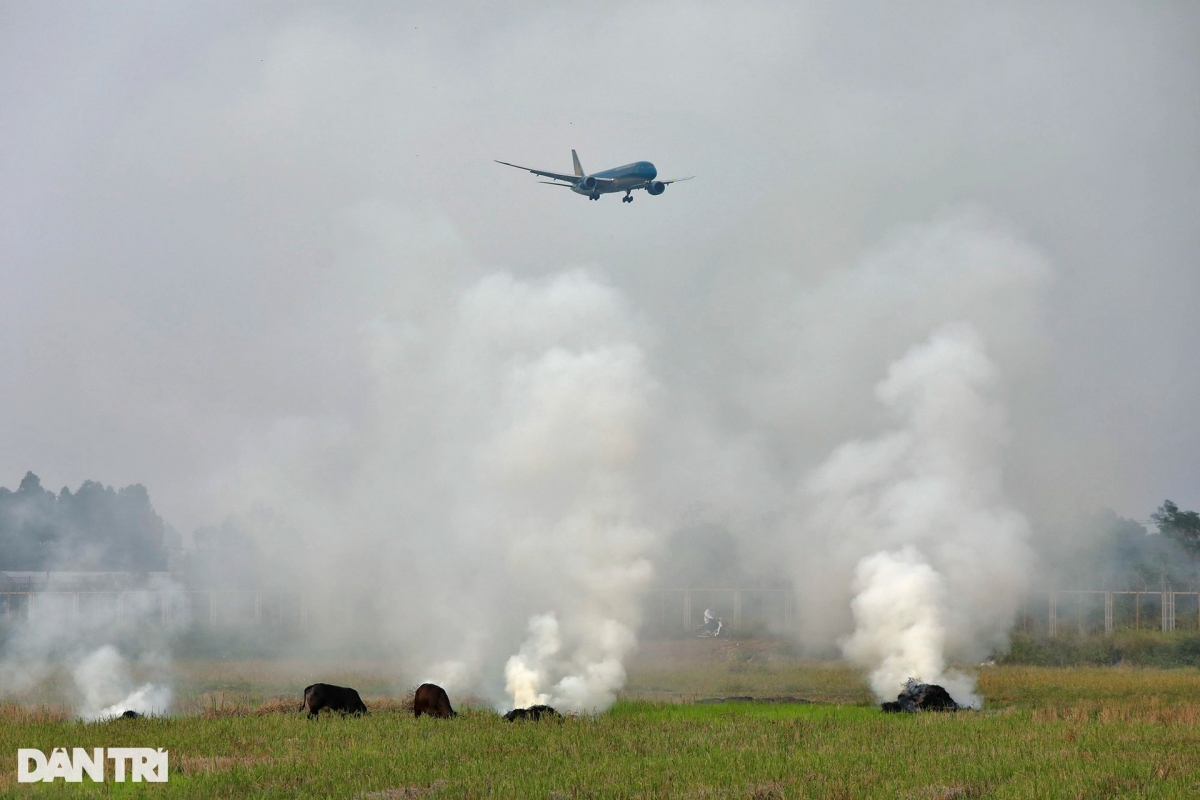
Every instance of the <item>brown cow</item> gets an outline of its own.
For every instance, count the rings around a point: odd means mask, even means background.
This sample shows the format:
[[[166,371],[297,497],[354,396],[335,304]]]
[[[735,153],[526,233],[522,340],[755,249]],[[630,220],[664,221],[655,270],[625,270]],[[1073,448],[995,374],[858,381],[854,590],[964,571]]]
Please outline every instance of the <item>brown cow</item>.
[[[413,706],[415,718],[419,718],[423,714],[438,718],[450,718],[456,716],[456,712],[452,708],[447,694],[443,688],[435,684],[425,683],[418,687],[415,692]]]
[[[316,718],[320,710],[327,708],[331,710],[358,715],[367,713],[367,709],[356,690],[351,688],[319,683],[308,686],[304,691],[304,697],[300,710],[303,711],[307,706],[309,718]]]

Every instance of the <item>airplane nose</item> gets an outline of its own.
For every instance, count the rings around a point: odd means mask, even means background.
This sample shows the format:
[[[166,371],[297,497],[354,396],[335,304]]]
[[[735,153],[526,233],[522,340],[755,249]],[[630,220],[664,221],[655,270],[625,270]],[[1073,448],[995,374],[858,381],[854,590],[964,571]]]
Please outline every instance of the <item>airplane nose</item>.
[[[657,176],[657,171],[655,167],[652,163],[647,162],[645,166],[645,170],[647,174],[647,180],[654,180]]]

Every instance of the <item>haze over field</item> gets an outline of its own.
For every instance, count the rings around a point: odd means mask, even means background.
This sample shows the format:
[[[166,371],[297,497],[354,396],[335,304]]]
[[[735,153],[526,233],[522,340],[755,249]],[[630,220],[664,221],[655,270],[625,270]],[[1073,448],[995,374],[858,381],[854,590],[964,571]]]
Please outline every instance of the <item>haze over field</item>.
[[[371,641],[408,660],[411,673],[503,702],[546,700],[570,708],[605,707],[622,683],[646,589],[668,536],[685,524],[719,523],[734,532],[750,565],[796,581],[805,643],[818,651],[840,648],[885,683],[1000,647],[1017,597],[1035,582],[1031,550],[1064,536],[1075,516],[1104,506],[1141,520],[1165,498],[1200,507],[1200,371],[1200,269],[1200,13],[1188,4],[1145,6],[1098,2],[1075,8],[809,3],[563,5],[361,4],[333,11],[318,4],[82,7],[0,4],[0,483],[36,470],[48,488],[94,480],[147,486],[162,517],[184,532],[239,514],[288,586],[355,600],[359,623],[320,631],[327,641]],[[663,177],[699,177],[629,204],[561,193],[491,159],[569,172],[572,147],[589,171],[650,159]],[[888,618],[893,596],[915,598],[907,616]]]

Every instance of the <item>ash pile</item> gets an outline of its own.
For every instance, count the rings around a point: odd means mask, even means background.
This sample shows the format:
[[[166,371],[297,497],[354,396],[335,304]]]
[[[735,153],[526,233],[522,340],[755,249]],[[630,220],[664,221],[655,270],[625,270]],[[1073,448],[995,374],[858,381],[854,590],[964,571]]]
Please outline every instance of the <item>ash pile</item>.
[[[957,711],[966,707],[958,705],[941,685],[921,683],[918,679],[910,678],[905,684],[904,690],[898,695],[896,701],[881,703],[882,711],[890,713],[915,713],[921,711]]]
[[[527,720],[536,722],[540,721],[544,718],[562,720],[562,715],[553,708],[546,705],[535,705],[528,708],[516,708],[504,715],[504,719],[511,722],[522,720]]]

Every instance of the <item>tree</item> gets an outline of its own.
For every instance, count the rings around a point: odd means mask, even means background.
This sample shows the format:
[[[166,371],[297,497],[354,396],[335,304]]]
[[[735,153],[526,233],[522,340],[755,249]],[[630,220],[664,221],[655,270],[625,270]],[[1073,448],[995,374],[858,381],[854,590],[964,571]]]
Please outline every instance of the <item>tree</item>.
[[[1151,517],[1161,533],[1175,541],[1182,547],[1194,558],[1200,557],[1200,513],[1193,511],[1181,511],[1177,505],[1168,499]]]
[[[167,566],[164,544],[166,525],[154,510],[145,487],[137,484],[117,490],[94,481],[85,481],[74,495],[66,486],[56,495],[42,487],[40,478],[28,471],[15,493],[0,486],[0,570],[134,571],[141,572],[164,570]]]

